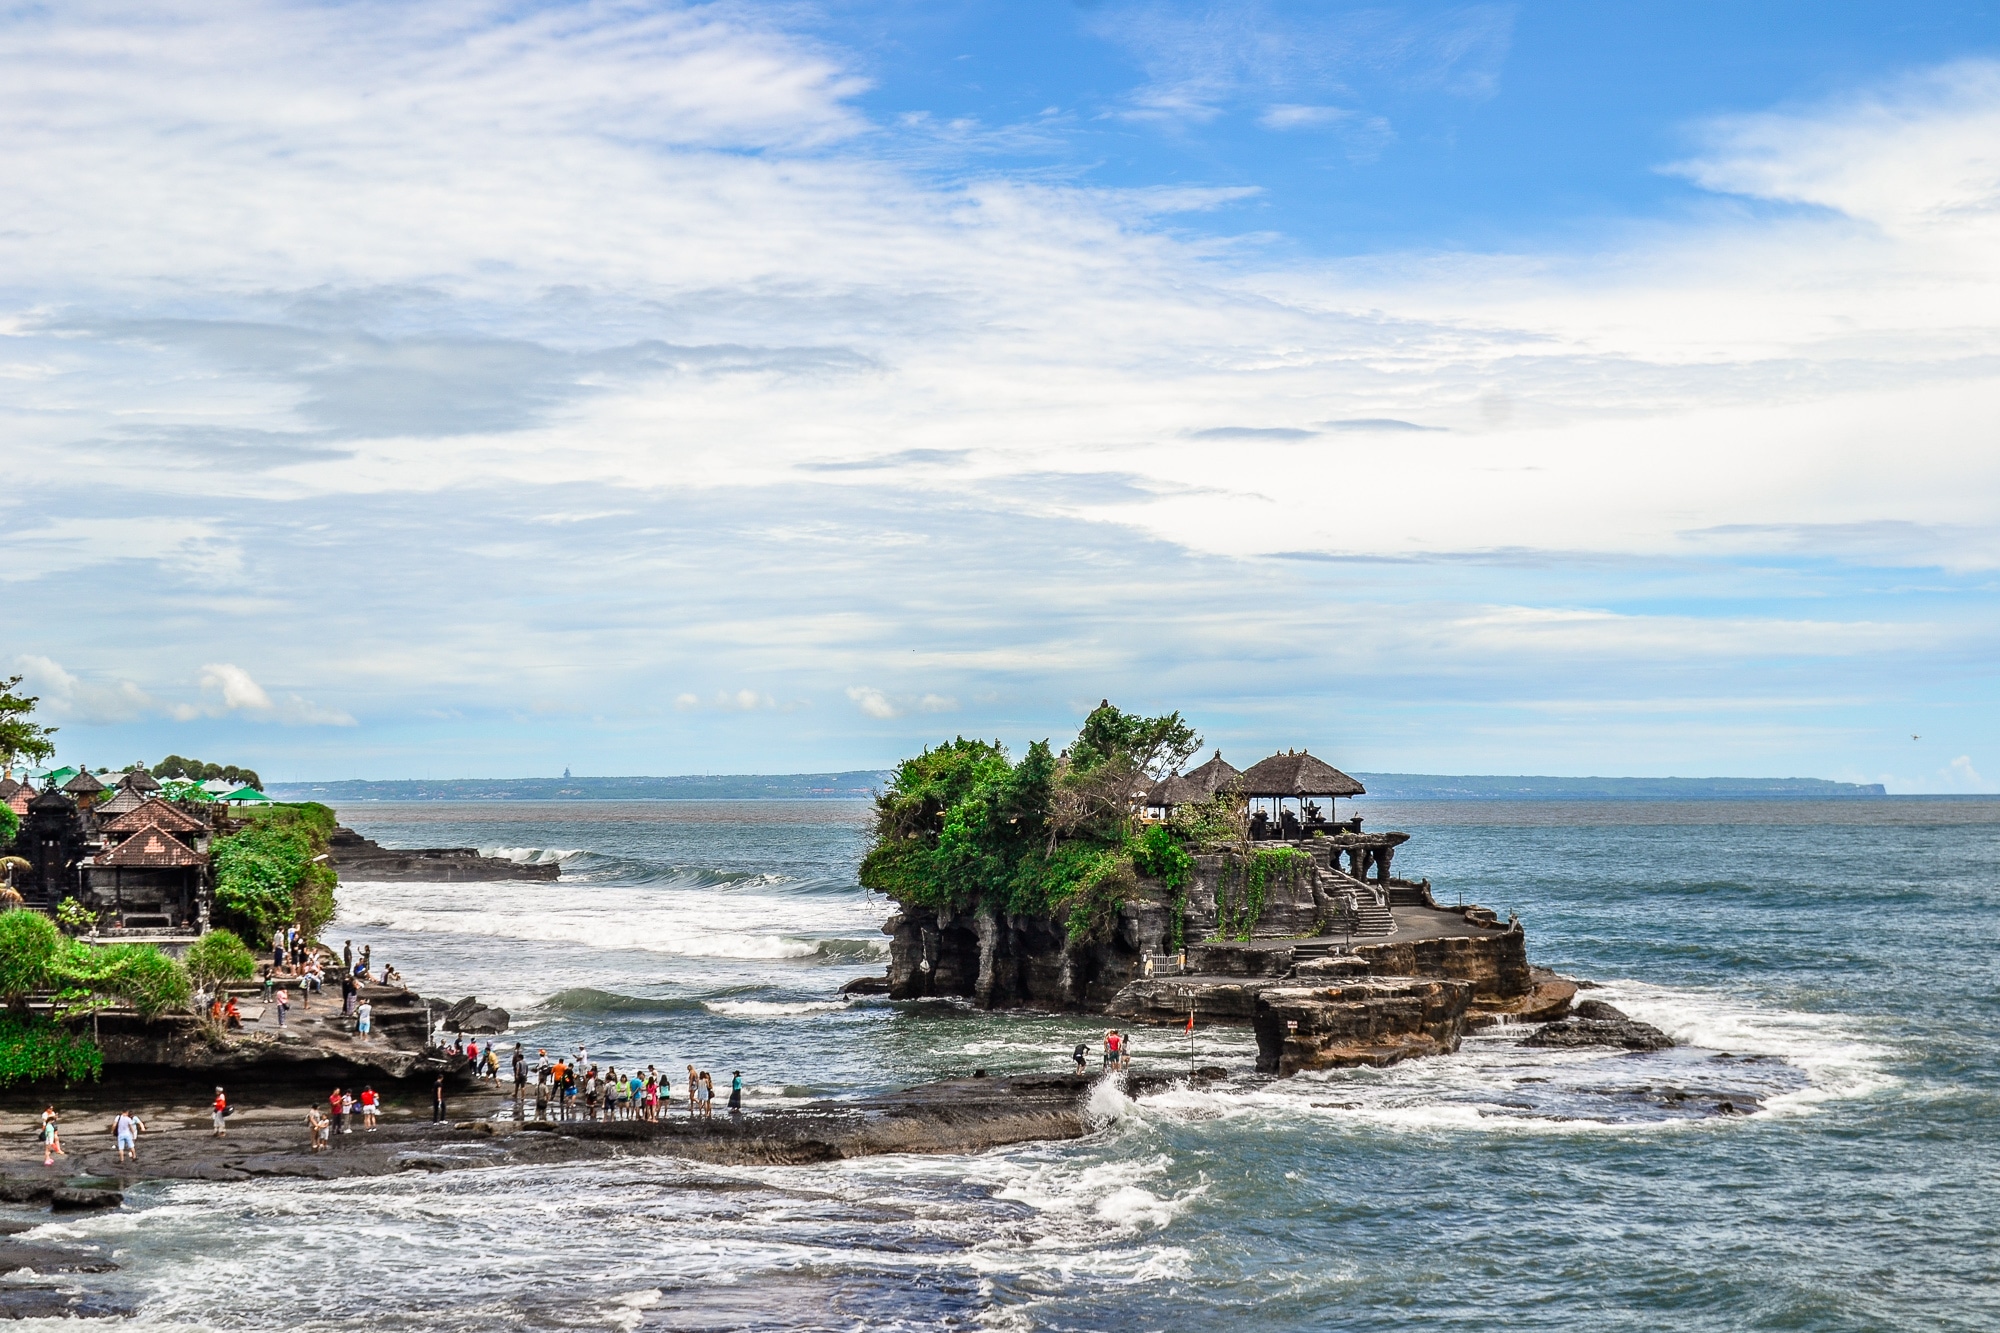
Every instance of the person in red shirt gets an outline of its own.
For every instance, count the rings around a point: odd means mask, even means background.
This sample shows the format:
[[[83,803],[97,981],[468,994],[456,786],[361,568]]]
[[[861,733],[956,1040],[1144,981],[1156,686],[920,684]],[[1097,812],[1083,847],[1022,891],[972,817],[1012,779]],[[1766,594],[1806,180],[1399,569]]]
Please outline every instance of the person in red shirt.
[[[218,1086],[215,1090],[215,1095],[212,1105],[213,1136],[218,1138],[226,1136],[226,1118],[229,1113],[229,1108],[223,1087]]]
[[[372,1132],[376,1129],[376,1122],[379,1100],[371,1086],[366,1086],[361,1094],[360,1103],[364,1126],[367,1131]]]

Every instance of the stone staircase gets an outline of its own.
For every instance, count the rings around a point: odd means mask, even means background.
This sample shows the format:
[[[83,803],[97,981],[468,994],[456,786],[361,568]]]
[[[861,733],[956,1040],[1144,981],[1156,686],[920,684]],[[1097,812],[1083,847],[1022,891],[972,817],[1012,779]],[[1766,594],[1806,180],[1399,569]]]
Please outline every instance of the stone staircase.
[[[1347,932],[1357,939],[1394,934],[1396,927],[1391,908],[1377,899],[1378,887],[1355,879],[1342,871],[1334,870],[1329,872],[1333,880],[1333,892],[1336,897],[1343,892],[1350,892],[1357,904],[1357,910],[1346,924]],[[1342,925],[1336,918],[1330,927],[1337,931]]]

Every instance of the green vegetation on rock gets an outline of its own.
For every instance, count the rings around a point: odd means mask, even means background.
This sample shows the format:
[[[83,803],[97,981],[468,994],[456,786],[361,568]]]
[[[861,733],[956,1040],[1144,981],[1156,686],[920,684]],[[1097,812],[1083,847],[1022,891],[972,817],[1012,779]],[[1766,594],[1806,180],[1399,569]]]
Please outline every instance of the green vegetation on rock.
[[[336,826],[334,811],[317,802],[252,809],[244,828],[213,843],[212,862],[216,877],[215,905],[218,920],[256,939],[267,939],[278,928],[295,924],[312,939],[333,916],[336,873],[321,857]]]
[[[1175,835],[1157,826],[1139,827],[1134,817],[1136,794],[1152,781],[1178,768],[1201,742],[1177,713],[1151,718],[1128,714],[1106,703],[1091,713],[1072,746],[1058,757],[1045,740],[1033,743],[1017,764],[997,742],[956,739],[903,762],[876,803],[874,842],[859,871],[862,884],[913,907],[1048,915],[1064,923],[1073,940],[1104,938],[1144,874],[1177,890],[1185,884],[1192,860]]]

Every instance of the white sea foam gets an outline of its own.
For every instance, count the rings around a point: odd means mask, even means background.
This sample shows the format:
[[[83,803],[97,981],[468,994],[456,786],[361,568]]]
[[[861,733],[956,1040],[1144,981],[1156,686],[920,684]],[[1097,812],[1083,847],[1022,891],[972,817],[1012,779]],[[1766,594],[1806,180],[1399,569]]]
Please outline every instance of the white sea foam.
[[[851,1007],[852,1000],[787,1002],[746,1000],[740,1001],[702,1001],[702,1007],[713,1013],[729,1017],[766,1018],[788,1017],[833,1012]]]
[[[570,849],[494,846],[483,846],[476,849],[481,857],[509,860],[521,864],[534,864],[567,863],[586,854],[586,849]]]

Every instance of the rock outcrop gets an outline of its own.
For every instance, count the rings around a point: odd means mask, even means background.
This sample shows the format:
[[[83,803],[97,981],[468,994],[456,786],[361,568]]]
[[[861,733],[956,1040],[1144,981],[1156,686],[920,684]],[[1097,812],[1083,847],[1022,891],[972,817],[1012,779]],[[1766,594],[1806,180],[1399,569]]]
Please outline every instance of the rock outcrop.
[[[1452,1053],[1458,1049],[1474,989],[1471,983],[1457,980],[1364,978],[1327,985],[1269,988],[1257,994],[1254,1023],[1259,1049],[1257,1069],[1286,1077],[1299,1071],[1361,1065],[1384,1066],[1411,1057]]]
[[[1523,1040],[1524,1045],[1541,1048],[1615,1047],[1633,1051],[1650,1051],[1670,1049],[1677,1043],[1661,1029],[1630,1017],[1610,1004],[1588,999],[1576,1006],[1573,1016],[1547,1025]]]
[[[1124,903],[1107,938],[1094,942],[1073,942],[1061,924],[1046,916],[907,907],[890,917],[882,928],[891,938],[887,994],[894,1000],[955,996],[970,999],[982,1007],[1104,1011],[1118,991],[1138,973],[1145,955],[1165,953],[1170,926],[1169,909],[1155,902],[1142,900]]]
[[[482,856],[475,848],[387,849],[344,826],[337,828],[329,841],[328,860],[342,880],[409,882],[461,882],[503,880],[556,880],[561,868],[556,862],[525,863],[503,858]]]

